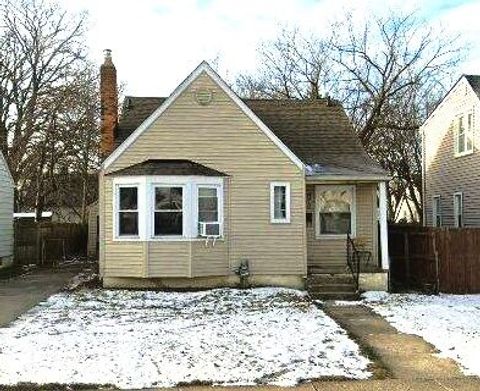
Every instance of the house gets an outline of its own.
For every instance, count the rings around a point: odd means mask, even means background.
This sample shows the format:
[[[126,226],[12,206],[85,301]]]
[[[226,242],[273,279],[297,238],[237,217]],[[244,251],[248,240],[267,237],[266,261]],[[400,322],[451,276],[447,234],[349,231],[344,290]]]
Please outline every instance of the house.
[[[423,158],[423,190],[424,224],[430,226],[471,227],[480,226],[480,156],[478,152],[480,141],[477,123],[480,101],[480,75],[462,75],[421,127]]]
[[[88,206],[97,200],[98,196],[98,177],[96,172],[91,172],[84,174],[60,171],[50,175],[44,186],[45,188],[41,197],[42,214],[46,212],[42,219],[56,223],[82,224],[87,222],[88,216]],[[35,215],[36,205],[38,201],[36,191],[33,191],[28,184],[24,184],[23,189],[22,200],[19,212],[20,214],[15,217],[25,220],[35,220]]]
[[[117,121],[117,100],[116,73],[110,51],[106,51],[105,61],[101,68],[102,132],[101,150],[105,159],[99,174],[99,246],[100,271],[105,287],[140,287],[185,288],[236,286],[247,279],[250,286],[273,285],[303,288],[309,273],[347,273],[347,234],[351,235],[358,246],[369,256],[370,270],[359,278],[363,287],[385,289],[387,284],[388,260],[386,216],[386,173],[366,155],[341,105],[329,98],[312,101],[240,99],[206,62],[201,63],[168,97],[125,97],[121,118]]]
[[[13,263],[13,244],[14,233],[13,228],[14,182],[2,153],[0,151],[0,268],[7,267]]]

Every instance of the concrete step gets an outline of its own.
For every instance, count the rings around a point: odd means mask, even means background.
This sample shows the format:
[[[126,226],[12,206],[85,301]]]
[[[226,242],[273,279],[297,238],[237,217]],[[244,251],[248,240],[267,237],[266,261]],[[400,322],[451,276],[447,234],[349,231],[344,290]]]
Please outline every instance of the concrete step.
[[[322,268],[317,268],[309,270],[308,273],[309,275],[328,274],[343,274],[350,273],[350,271],[348,268],[328,267],[324,267]]]
[[[307,277],[307,284],[354,284],[353,277],[349,274],[332,274],[334,275],[326,274],[314,274],[316,275],[311,275]]]
[[[309,294],[312,299],[325,301],[334,300],[350,300],[354,301],[359,299],[359,295],[357,293],[347,292],[324,292],[320,293],[309,293]]]
[[[312,293],[335,292],[350,292],[355,293],[356,289],[354,284],[344,283],[335,283],[321,284],[315,283],[317,284],[308,284],[307,290]]]

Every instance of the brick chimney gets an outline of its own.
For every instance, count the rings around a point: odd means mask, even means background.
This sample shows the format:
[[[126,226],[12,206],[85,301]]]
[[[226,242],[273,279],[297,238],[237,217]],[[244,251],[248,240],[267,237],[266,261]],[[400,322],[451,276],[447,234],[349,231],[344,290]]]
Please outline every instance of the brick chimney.
[[[106,48],[104,51],[104,61],[100,68],[100,89],[101,111],[101,134],[100,153],[103,160],[112,153],[114,148],[114,137],[118,119],[118,107],[117,80],[116,69],[112,61],[111,50]]]

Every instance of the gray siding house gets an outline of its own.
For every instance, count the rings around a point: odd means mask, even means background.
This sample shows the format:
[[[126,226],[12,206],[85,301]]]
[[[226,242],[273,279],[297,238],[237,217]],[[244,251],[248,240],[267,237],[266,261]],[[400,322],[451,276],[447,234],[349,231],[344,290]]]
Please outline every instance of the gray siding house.
[[[5,160],[1,152],[0,153],[0,268],[8,266],[13,262],[13,210],[14,188],[14,183]]]
[[[480,226],[480,155],[479,151],[480,141],[477,121],[479,117],[480,97],[480,75],[463,75],[452,88],[421,127],[423,156],[423,179],[424,224],[430,226],[471,227]]]

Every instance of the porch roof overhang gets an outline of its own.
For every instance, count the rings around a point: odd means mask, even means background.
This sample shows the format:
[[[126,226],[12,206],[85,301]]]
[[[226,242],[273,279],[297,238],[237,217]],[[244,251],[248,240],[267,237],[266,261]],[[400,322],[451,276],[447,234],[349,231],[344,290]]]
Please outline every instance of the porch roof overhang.
[[[335,164],[329,164],[319,163],[307,165],[305,170],[307,183],[318,182],[381,182],[388,181],[392,178],[387,173],[387,172],[377,165],[363,164],[354,164],[350,161],[345,161],[344,164],[339,163]]]
[[[320,175],[310,176],[306,175],[306,183],[323,183],[327,182],[332,183],[340,183],[351,182],[360,183],[383,182],[391,180],[391,177],[387,176],[373,175]]]
[[[188,160],[153,159],[150,159],[116,171],[111,172],[105,175],[112,176],[197,176],[220,177],[224,177],[229,175],[198,163]]]

